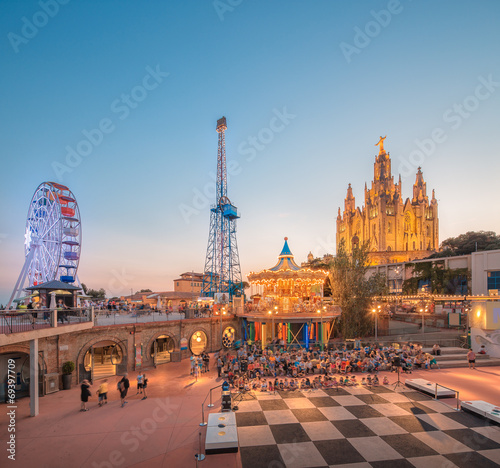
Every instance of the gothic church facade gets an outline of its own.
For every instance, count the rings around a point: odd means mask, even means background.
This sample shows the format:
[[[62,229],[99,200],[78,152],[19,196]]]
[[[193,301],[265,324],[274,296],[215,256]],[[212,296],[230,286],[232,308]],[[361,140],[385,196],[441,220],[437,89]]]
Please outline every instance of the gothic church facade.
[[[384,137],[375,145],[379,147],[379,153],[374,162],[374,179],[369,190],[365,182],[364,199],[364,206],[356,207],[351,185],[348,186],[343,213],[338,209],[336,242],[338,250],[340,242],[344,241],[347,252],[351,253],[355,245],[361,245],[368,240],[370,252],[369,259],[372,265],[403,262],[426,257],[439,249],[438,214],[438,206],[433,189],[431,200],[427,195],[426,184],[419,166],[413,188],[413,197],[403,201],[401,175],[398,182],[394,184],[394,178],[391,174],[391,164],[390,155],[384,149]]]

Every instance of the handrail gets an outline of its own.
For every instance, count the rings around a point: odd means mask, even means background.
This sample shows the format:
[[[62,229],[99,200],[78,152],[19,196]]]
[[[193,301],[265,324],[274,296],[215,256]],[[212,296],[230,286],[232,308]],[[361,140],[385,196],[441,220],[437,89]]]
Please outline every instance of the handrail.
[[[459,404],[460,404],[459,395],[459,391],[453,389],[437,383],[435,385],[435,398],[437,401],[438,397],[437,398],[438,387],[439,387],[453,391],[457,395],[456,400],[457,398],[457,411],[461,410],[460,409]]]
[[[206,426],[207,424],[204,419],[204,407],[206,400],[209,396],[210,394],[210,405],[211,403],[211,393],[213,389],[223,386],[221,385],[223,384],[219,385],[210,389],[206,396],[201,405],[202,407],[202,421],[200,424],[200,426]]]
[[[221,384],[217,386],[210,389],[209,393],[210,395],[210,403],[206,406],[209,407],[214,407],[214,404],[212,404],[212,390],[216,389],[217,388],[222,387],[223,384]]]

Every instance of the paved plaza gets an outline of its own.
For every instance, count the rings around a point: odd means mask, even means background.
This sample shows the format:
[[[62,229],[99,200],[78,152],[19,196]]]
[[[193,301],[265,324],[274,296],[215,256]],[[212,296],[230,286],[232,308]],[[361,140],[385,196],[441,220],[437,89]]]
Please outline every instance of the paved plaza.
[[[311,467],[348,466],[352,468],[372,467],[484,467],[500,465],[500,429],[474,416],[455,410],[456,401],[452,399],[436,401],[417,392],[383,385],[376,387],[361,387],[269,394],[256,392],[254,397],[240,403],[236,416],[240,448],[239,453],[207,455],[199,467]],[[202,404],[210,389],[222,383],[213,369],[196,381],[189,374],[189,360],[171,363],[146,371],[149,379],[148,399],[135,394],[135,375],[130,373],[131,386],[127,405],[121,409],[116,385],[118,377],[110,378],[109,403],[101,408],[97,406],[97,381],[93,386],[88,412],[80,412],[80,387],[48,395],[40,399],[40,416],[29,418],[29,400],[25,398],[18,401],[16,413],[16,466],[25,467],[32,466],[52,468],[65,467],[185,467],[196,466],[195,454],[200,452],[200,432],[203,453],[205,429],[199,425],[202,419]],[[458,390],[462,400],[481,399],[500,406],[500,367],[488,367],[475,370],[463,369],[422,370],[401,378],[424,378]],[[214,408],[205,407],[205,421],[209,412],[220,412],[220,387],[213,391]],[[2,404],[0,427],[5,431],[7,419],[7,406]],[[380,372],[380,381],[386,374],[393,383],[397,377],[394,373]],[[9,466],[2,460],[0,466]]]

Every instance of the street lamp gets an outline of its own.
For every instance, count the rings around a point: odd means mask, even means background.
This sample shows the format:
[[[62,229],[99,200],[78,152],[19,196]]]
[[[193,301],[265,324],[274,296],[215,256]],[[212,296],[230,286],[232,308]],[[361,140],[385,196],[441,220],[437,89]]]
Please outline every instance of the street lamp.
[[[424,326],[425,328],[424,315],[424,309],[422,308],[421,307],[420,311],[422,315],[422,335],[423,337],[425,333]]]
[[[375,341],[379,340],[378,339],[378,314],[376,309],[372,309],[373,314],[374,312],[375,318]]]
[[[321,350],[323,351],[324,346],[323,337],[324,330],[323,329],[323,311],[320,309],[318,309],[317,312],[318,313],[320,314],[321,324],[321,336],[320,334],[321,342],[320,340],[321,346]]]

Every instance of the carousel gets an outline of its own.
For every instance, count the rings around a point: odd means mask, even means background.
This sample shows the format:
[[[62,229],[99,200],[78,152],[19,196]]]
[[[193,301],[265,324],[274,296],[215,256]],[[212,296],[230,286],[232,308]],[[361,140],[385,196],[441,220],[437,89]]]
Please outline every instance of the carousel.
[[[277,262],[273,267],[256,273],[252,272],[247,275],[252,291],[251,301],[246,306],[244,316],[244,330],[247,340],[261,342],[263,347],[271,343],[279,343],[296,344],[308,347],[312,344],[317,344],[323,347],[328,341],[332,333],[334,321],[340,314],[340,309],[332,304],[330,298],[323,298],[323,287],[329,271],[298,266],[288,245],[288,238],[285,237],[284,245]]]

